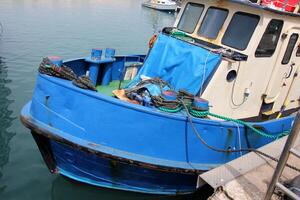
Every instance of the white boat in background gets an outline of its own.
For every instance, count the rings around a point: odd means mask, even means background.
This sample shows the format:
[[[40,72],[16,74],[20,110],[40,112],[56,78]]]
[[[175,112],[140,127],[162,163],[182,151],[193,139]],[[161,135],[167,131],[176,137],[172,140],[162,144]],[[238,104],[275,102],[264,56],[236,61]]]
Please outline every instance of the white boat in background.
[[[178,6],[177,6],[176,2],[174,2],[170,0],[150,0],[141,4],[143,5],[143,6],[163,11],[176,11]]]

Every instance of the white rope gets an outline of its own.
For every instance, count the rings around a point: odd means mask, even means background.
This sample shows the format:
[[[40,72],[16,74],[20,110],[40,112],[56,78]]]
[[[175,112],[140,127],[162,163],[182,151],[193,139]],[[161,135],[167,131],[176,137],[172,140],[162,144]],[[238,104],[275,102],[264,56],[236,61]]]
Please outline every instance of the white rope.
[[[206,58],[205,63],[203,68],[203,72],[201,86],[199,95],[201,96],[202,94],[204,82],[205,82],[206,68],[208,60],[209,57],[212,51],[210,50],[207,55]]]
[[[241,141],[241,137],[240,128],[239,124],[235,122],[233,122],[237,127],[238,135],[239,149],[242,149]],[[240,154],[241,157],[243,155],[241,151],[239,152]]]

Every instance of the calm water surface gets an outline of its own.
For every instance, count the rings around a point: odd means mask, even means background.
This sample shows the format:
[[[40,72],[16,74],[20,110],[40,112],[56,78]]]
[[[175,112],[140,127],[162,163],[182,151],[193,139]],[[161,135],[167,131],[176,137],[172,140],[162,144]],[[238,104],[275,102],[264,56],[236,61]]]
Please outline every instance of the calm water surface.
[[[141,0],[0,0],[0,21],[2,25],[0,29],[0,151],[0,199],[10,200],[45,199],[157,199],[167,199],[166,197],[152,196],[97,188],[69,180],[58,175],[51,175],[48,171],[31,136],[29,131],[22,126],[18,118],[22,106],[31,98],[38,66],[42,57],[50,55],[58,55],[65,59],[84,56],[88,55],[91,48],[96,47],[115,47],[118,54],[125,54],[146,53],[148,42],[152,35],[165,26],[172,26],[175,19],[175,14],[164,13],[141,7]],[[186,199],[191,197],[180,197]]]

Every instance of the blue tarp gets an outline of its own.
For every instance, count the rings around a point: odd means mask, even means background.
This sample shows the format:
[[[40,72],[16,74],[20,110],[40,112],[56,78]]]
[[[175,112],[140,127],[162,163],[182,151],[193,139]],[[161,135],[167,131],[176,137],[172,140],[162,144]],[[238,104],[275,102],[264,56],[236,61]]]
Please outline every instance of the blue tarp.
[[[147,77],[154,78],[158,77],[166,81],[172,85],[177,92],[180,89],[184,89],[195,95],[199,92],[201,88],[211,76],[217,67],[221,59],[220,55],[210,52],[205,49],[166,35],[160,34],[143,66],[134,80],[129,85],[129,87],[140,81],[142,75]]]

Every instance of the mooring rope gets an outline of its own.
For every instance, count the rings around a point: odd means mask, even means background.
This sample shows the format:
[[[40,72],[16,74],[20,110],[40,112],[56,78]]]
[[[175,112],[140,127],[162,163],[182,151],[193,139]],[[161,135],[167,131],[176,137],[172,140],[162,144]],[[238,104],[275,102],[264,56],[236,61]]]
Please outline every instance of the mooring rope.
[[[191,109],[189,111],[192,116],[196,117],[201,118],[205,117],[210,116],[227,121],[233,122],[244,126],[250,129],[255,133],[261,136],[272,139],[277,139],[284,136],[288,135],[290,131],[285,131],[276,135],[269,134],[262,131],[254,127],[254,126],[247,122],[240,120],[227,117],[209,112],[210,111],[199,111]]]
[[[288,135],[290,131],[285,131],[276,135],[269,134],[262,131],[254,127],[254,126],[247,122],[240,120],[227,117],[209,112],[210,111],[200,111],[196,110],[189,108],[191,109],[186,110],[186,112],[190,114],[194,117],[199,118],[204,118],[210,116],[227,121],[239,124],[250,129],[255,133],[261,136],[272,139],[277,139],[284,136]],[[158,107],[159,110],[166,112],[172,113],[176,113],[182,110],[183,106],[186,104],[181,102],[181,105],[179,105],[175,108],[173,109],[166,107],[160,106],[162,107]]]
[[[181,101],[181,102],[187,114],[187,117],[193,131],[201,143],[208,148],[214,151],[222,153],[228,153],[247,152],[254,152],[272,160],[276,162],[279,162],[279,159],[278,159],[263,152],[254,148],[250,148],[232,149],[222,149],[209,145],[202,137],[197,130],[192,120],[192,117],[187,106],[186,106],[182,100]],[[289,164],[286,164],[286,166],[298,172],[300,172],[300,168],[298,168]]]

